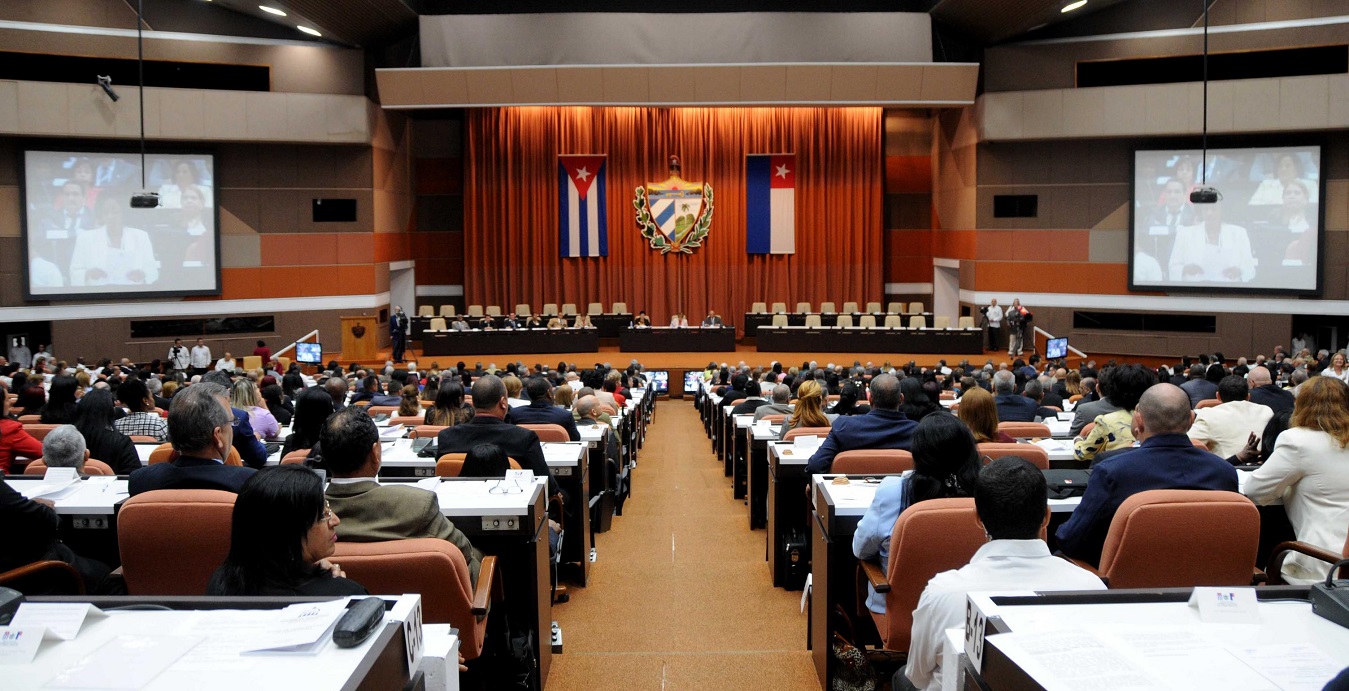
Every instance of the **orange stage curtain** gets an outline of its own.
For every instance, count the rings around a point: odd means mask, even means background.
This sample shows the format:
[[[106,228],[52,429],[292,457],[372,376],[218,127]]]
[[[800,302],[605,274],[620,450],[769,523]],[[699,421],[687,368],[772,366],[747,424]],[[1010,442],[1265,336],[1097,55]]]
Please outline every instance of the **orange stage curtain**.
[[[878,108],[639,108],[523,107],[469,110],[465,194],[465,297],[469,304],[499,305],[508,310],[522,301],[540,309],[544,303],[603,303],[607,312],[615,301],[626,302],[633,312],[644,308],[658,326],[667,323],[672,313],[682,310],[694,325],[712,308],[736,326],[754,301],[810,302],[883,300],[882,111]],[[716,205],[709,236],[691,255],[654,251],[636,226],[632,201],[636,186],[667,178],[667,156],[679,155],[685,180],[712,184]],[[745,155],[751,153],[795,153],[798,166],[796,196],[796,255],[750,255],[746,253]],[[561,154],[607,154],[608,258],[560,258],[557,156]]]

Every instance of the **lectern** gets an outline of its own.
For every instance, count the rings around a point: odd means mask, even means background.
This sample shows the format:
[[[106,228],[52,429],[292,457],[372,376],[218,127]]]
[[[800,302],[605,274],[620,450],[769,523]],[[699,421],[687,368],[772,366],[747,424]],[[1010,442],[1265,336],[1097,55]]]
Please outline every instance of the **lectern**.
[[[350,362],[371,362],[377,357],[378,327],[376,316],[341,316],[342,344],[341,352],[343,360]]]

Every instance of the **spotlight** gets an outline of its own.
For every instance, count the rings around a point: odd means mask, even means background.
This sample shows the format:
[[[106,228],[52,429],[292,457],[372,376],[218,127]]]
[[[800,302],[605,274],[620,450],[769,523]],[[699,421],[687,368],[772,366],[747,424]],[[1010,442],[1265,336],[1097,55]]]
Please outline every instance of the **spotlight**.
[[[112,81],[110,76],[97,76],[97,81],[100,86],[108,97],[114,102],[119,101],[120,97],[111,85]]]

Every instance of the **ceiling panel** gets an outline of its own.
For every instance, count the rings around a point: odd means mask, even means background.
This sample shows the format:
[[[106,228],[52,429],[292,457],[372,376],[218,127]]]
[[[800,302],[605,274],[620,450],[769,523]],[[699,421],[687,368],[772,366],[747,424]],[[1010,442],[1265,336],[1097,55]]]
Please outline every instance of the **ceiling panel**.
[[[1085,6],[1067,13],[1060,12],[1067,0],[941,0],[930,10],[933,20],[962,34],[983,45],[992,45],[1024,34],[1047,25],[1072,20],[1118,3],[1125,0],[1089,0]]]
[[[417,14],[401,0],[281,0],[280,4],[311,20],[340,40],[363,46],[383,43],[417,32]]]

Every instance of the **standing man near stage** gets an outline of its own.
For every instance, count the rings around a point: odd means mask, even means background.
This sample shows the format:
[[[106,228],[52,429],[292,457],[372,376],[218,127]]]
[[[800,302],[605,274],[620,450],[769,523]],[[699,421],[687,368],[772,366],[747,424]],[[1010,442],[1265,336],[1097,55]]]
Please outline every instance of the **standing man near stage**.
[[[996,299],[992,299],[989,307],[985,308],[985,312],[988,324],[989,346],[987,349],[994,350],[1000,348],[1002,332],[1001,326],[1004,315],[1002,308],[999,307]]]
[[[189,375],[190,359],[188,348],[183,345],[181,338],[175,338],[173,346],[169,349],[167,359],[170,373],[175,372],[183,372],[185,375]]]
[[[1028,324],[1031,319],[1030,312],[1022,306],[1018,299],[1014,299],[1013,305],[1008,308],[1006,316],[1008,322],[1010,334],[1008,352],[1009,357],[1019,357],[1023,352],[1025,332]]]
[[[408,321],[407,317],[400,306],[394,306],[394,313],[389,320],[390,332],[392,344],[392,359],[397,363],[404,362]]]
[[[212,366],[212,355],[210,349],[204,343],[203,338],[197,338],[195,344],[190,351],[191,376],[203,374]]]

